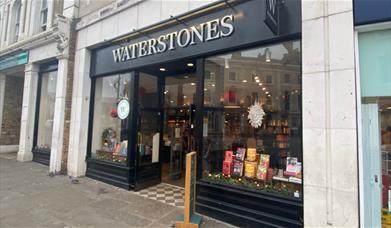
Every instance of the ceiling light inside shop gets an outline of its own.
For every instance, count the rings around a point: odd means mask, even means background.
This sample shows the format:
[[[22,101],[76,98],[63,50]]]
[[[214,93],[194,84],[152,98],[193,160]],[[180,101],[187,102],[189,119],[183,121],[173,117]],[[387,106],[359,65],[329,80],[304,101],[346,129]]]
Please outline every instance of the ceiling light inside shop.
[[[258,79],[254,80],[258,83],[261,81]]]
[[[167,94],[168,92],[169,91],[164,91],[164,94]]]
[[[215,84],[211,84],[212,87],[215,87]]]
[[[259,86],[262,86],[263,84],[264,83],[259,83]]]
[[[257,76],[255,76],[254,79],[258,80],[260,78]]]
[[[167,69],[163,68],[158,69],[163,72],[166,71],[166,70]]]
[[[262,90],[266,90],[265,86],[264,88],[263,86]]]
[[[186,79],[188,79],[190,77],[186,75],[186,76],[183,77]]]
[[[390,106],[385,109],[390,110],[391,110],[391,106]]]
[[[267,92],[266,90],[265,94],[269,94],[268,90]]]
[[[244,83],[245,83],[248,81],[246,80],[241,81]]]
[[[205,87],[204,91],[208,91],[207,90]]]
[[[269,94],[266,96],[271,97],[271,95]]]
[[[197,84],[195,83],[190,83],[191,86],[195,86]]]
[[[195,65],[192,63],[187,63],[188,68],[189,67],[193,67]]]

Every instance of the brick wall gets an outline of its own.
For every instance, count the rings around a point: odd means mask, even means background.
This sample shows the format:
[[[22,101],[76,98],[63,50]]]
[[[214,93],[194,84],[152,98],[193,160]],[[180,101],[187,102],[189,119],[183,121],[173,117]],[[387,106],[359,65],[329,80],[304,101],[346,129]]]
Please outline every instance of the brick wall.
[[[69,53],[68,66],[67,73],[68,71],[67,80],[67,88],[65,100],[65,110],[64,121],[63,144],[63,150],[62,157],[61,172],[66,173],[68,153],[69,149],[69,139],[70,127],[71,113],[72,99],[73,83],[74,75],[75,53],[76,39],[75,26],[76,22],[72,20],[71,27],[71,31],[69,41]]]
[[[20,125],[23,99],[23,95],[24,77],[6,76],[5,83],[4,105],[3,108],[2,122],[0,140],[0,145],[19,145]]]

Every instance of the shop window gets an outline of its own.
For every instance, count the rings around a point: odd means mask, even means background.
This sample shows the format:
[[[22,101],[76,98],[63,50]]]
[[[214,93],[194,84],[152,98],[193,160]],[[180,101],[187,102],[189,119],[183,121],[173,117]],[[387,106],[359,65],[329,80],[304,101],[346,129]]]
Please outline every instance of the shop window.
[[[130,93],[131,80],[130,73],[95,79],[95,94],[93,118],[93,128],[91,152],[92,158],[126,165],[128,149],[128,128],[127,130],[129,116],[122,114],[125,113],[131,113],[129,101]],[[119,104],[121,102],[125,104],[120,106],[121,110],[118,110]]]
[[[215,183],[275,193],[293,197],[301,197],[302,193],[302,149],[301,145],[302,139],[300,122],[301,116],[301,110],[291,111],[290,106],[291,95],[287,96],[286,90],[300,92],[301,82],[291,81],[283,85],[278,84],[272,85],[274,75],[279,77],[287,72],[291,75],[301,74],[300,41],[292,41],[284,44],[270,46],[235,52],[229,55],[209,57],[205,63],[206,70],[217,72],[214,81],[205,82],[204,88],[211,83],[215,84],[214,89],[209,91],[208,96],[204,96],[203,145],[203,180]],[[231,64],[228,80],[224,80],[224,68],[227,61]],[[267,85],[262,84],[261,77],[253,73],[258,71],[260,75],[267,73],[266,80]],[[232,82],[232,75],[240,75],[240,81]],[[269,52],[269,61],[265,61],[264,52]],[[293,45],[293,49],[284,48]],[[249,118],[253,121],[251,125]],[[259,117],[262,121],[258,122]]]
[[[46,150],[50,150],[51,148],[53,125],[54,113],[56,92],[57,76],[57,70],[52,72],[44,73],[41,76],[40,94],[39,101],[38,124],[37,139],[35,149]]]

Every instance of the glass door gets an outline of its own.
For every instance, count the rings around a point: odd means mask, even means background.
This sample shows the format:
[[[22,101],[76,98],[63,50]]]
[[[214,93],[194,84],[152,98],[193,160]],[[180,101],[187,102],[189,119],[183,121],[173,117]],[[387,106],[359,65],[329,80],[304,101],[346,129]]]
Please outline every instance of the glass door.
[[[164,109],[163,132],[163,148],[162,157],[164,158],[162,161],[162,181],[174,185],[181,187],[184,187],[185,154],[195,150],[195,114],[196,78],[195,74],[191,74],[187,74],[168,76],[165,77],[164,95]]]
[[[161,106],[162,101],[161,90],[161,80],[158,76],[140,72],[138,75],[138,92],[137,97],[138,103],[136,153],[136,179],[136,189],[141,189],[154,184],[160,183],[161,178],[160,171],[160,150],[162,113]]]

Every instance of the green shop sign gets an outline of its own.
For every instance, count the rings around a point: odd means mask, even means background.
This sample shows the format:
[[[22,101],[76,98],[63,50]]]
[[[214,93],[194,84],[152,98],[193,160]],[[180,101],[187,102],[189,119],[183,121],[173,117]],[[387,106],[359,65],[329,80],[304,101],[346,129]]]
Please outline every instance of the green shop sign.
[[[2,70],[20,65],[26,64],[28,61],[28,52],[22,52],[17,54],[3,58],[0,58],[0,70]]]

